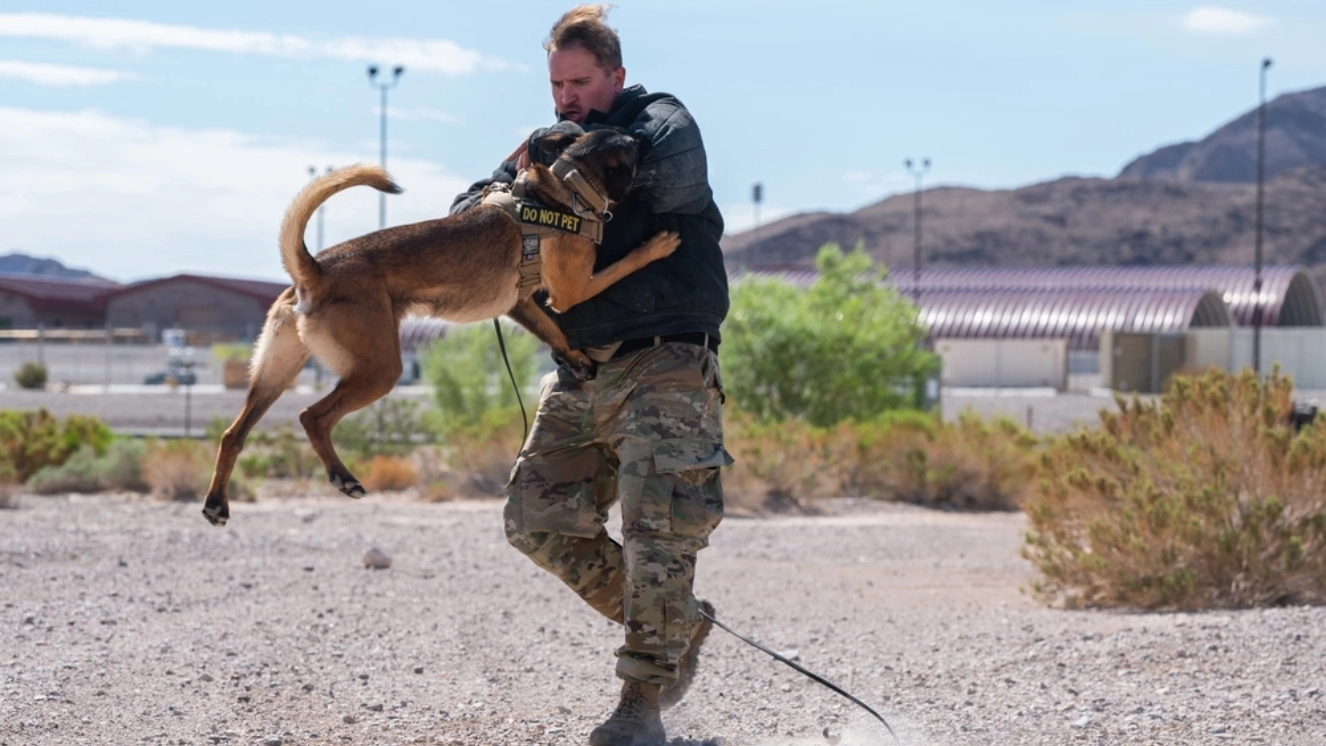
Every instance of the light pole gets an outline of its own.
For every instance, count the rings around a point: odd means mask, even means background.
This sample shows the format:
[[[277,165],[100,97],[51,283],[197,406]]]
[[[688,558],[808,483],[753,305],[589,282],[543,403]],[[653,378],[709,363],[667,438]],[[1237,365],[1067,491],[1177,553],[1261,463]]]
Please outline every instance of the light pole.
[[[749,263],[752,267],[758,263],[758,252],[760,237],[760,229],[759,208],[762,201],[762,184],[758,182],[752,186],[752,196],[754,212],[754,240],[752,244]]]
[[[315,254],[321,252],[324,245],[324,217],[325,203],[320,205],[317,211],[316,246]],[[317,178],[317,170],[315,166],[309,165],[308,170],[311,181]],[[330,174],[333,170],[333,166],[327,166],[325,174]]]
[[[392,68],[392,74],[389,81],[378,82],[379,66],[370,64],[367,69],[370,85],[379,90],[381,95],[380,116],[380,167],[386,171],[387,135],[387,92],[397,84],[405,68],[399,65]],[[379,192],[379,229],[385,228],[386,221],[385,217],[386,193]]]
[[[918,166],[909,158],[904,161],[905,168],[915,177],[914,204],[914,246],[913,269],[913,294],[914,304],[918,306],[919,314],[922,254],[921,247],[921,227],[922,213],[921,206],[922,178],[929,170],[931,163],[930,158],[923,158]]]
[[[1255,222],[1255,265],[1253,323],[1253,369],[1258,376],[1261,372],[1261,330],[1263,318],[1262,278],[1263,264],[1263,241],[1264,184],[1266,83],[1266,74],[1272,63],[1271,57],[1263,58],[1260,68],[1260,99],[1258,111],[1257,156],[1257,180]]]

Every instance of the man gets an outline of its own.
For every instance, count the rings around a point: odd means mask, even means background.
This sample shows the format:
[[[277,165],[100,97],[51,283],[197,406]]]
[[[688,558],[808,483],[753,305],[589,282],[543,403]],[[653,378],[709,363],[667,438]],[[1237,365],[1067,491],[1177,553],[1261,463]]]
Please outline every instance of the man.
[[[722,388],[716,353],[720,326],[729,308],[726,276],[719,244],[724,224],[708,183],[706,157],[699,129],[676,98],[626,84],[618,35],[605,22],[606,6],[579,6],[557,21],[545,46],[558,124],[536,132],[494,174],[457,198],[452,213],[476,205],[484,187],[496,181],[512,182],[522,166],[552,160],[532,142],[551,131],[579,132],[603,126],[620,128],[645,142],[632,193],[615,208],[597,250],[596,270],[613,262],[660,230],[679,232],[681,243],[675,253],[630,275],[597,296],[554,317],[572,344],[598,362],[594,379],[582,382],[565,366],[544,379],[536,420],[513,470],[505,513],[505,532],[515,547],[565,582],[599,613],[625,626],[625,642],[617,651],[616,673],[625,683],[613,714],[590,734],[591,746],[623,746],[666,741],[659,710],[679,700],[694,675],[699,647],[710,630],[713,607],[692,596],[696,557],[723,516],[719,468],[732,462],[722,444]],[[621,499],[623,544],[614,543],[604,528],[609,506]]]

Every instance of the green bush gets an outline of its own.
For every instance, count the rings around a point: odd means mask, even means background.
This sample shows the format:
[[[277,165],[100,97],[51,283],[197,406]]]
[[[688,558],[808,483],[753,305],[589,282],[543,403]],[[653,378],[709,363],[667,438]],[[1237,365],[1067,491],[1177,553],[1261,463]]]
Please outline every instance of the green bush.
[[[451,328],[445,337],[429,347],[422,356],[422,376],[433,386],[439,434],[446,436],[458,428],[479,426],[491,412],[516,408],[517,401],[491,324],[484,323]],[[521,383],[523,401],[531,407],[536,393],[533,389],[539,340],[523,330],[506,323],[503,330],[508,357],[516,380]]]
[[[103,454],[98,455],[92,447],[84,447],[75,452],[69,459],[59,466],[47,466],[36,472],[26,484],[36,494],[74,493],[89,493],[113,490],[146,491],[147,487],[142,475],[142,463],[147,451],[146,443],[138,440],[118,439],[111,442]]]
[[[247,440],[246,447],[236,464],[240,474],[247,479],[274,478],[309,478],[324,473],[322,464],[305,438],[298,437],[291,426],[281,426],[272,431],[262,430],[254,431]]]
[[[1297,434],[1289,423],[1292,383],[1277,372],[1264,381],[1248,371],[1237,376],[1213,370],[1197,378],[1176,376],[1159,402],[1118,400],[1118,413],[1101,410],[1099,428],[1079,431],[1057,439],[1042,456],[1043,478],[1027,510],[1031,523],[1024,552],[1043,575],[1034,587],[1043,598],[1073,606],[1119,606],[1162,609],[1231,608],[1326,601],[1326,423],[1320,419]]]
[[[112,438],[111,430],[95,417],[71,415],[61,421],[43,409],[35,411],[0,410],[0,482],[6,477],[21,484],[35,473],[48,466],[59,466],[85,445],[98,455],[104,453]]]
[[[22,364],[15,373],[14,377],[20,388],[32,390],[42,389],[46,386],[48,378],[48,372],[46,367],[39,363],[29,361]]]
[[[423,411],[419,402],[402,398],[384,398],[344,419],[333,430],[334,443],[343,457],[367,462],[377,455],[403,455],[432,440],[433,434],[423,415]]]
[[[816,258],[821,277],[805,291],[782,281],[750,278],[733,285],[731,310],[723,328],[723,358],[726,389],[730,399],[762,421],[778,421],[797,416],[824,428],[849,419],[868,420],[888,411],[916,405],[922,380],[939,367],[936,356],[920,347],[927,333],[918,323],[916,308],[882,283],[884,269],[872,267],[871,259],[860,248],[845,256],[835,244],[827,244]]]

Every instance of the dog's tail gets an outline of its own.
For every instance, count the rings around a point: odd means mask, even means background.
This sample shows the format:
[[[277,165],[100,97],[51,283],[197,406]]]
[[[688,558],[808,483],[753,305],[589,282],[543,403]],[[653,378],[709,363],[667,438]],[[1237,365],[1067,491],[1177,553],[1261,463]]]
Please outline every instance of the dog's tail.
[[[281,227],[279,241],[283,266],[298,287],[321,275],[321,269],[304,244],[304,235],[308,222],[319,206],[334,194],[354,186],[368,185],[386,193],[397,194],[402,191],[380,167],[361,164],[340,169],[317,179],[309,184],[298,194],[285,214]]]

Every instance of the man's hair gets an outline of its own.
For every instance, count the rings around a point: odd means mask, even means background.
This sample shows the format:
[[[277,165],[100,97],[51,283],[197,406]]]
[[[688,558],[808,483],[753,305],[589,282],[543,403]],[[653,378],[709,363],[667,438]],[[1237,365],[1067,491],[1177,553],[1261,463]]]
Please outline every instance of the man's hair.
[[[553,27],[543,48],[550,53],[556,50],[581,47],[593,55],[599,67],[609,72],[614,71],[622,66],[622,60],[620,40],[615,30],[605,24],[610,5],[585,4],[575,7],[564,14]]]

